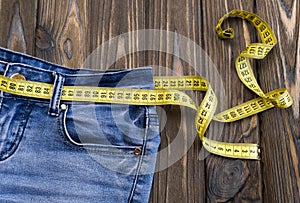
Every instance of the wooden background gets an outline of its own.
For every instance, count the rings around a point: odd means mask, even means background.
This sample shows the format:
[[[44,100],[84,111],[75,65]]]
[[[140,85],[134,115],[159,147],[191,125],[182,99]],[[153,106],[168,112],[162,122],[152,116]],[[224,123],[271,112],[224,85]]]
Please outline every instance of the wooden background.
[[[236,40],[224,41],[219,39],[214,32],[214,26],[223,14],[234,9],[242,9],[256,13],[270,24],[278,38],[278,44],[265,59],[253,61],[253,69],[264,92],[286,86],[294,100],[294,105],[288,109],[274,109],[232,124],[226,124],[223,131],[224,141],[245,142],[259,142],[263,148],[262,161],[250,161],[227,159],[211,155],[204,160],[199,160],[201,145],[199,138],[195,140],[192,146],[180,160],[168,168],[156,173],[149,202],[300,202],[299,156],[300,152],[299,104],[300,78],[300,28],[299,24],[300,4],[298,0],[263,0],[259,1],[227,0],[127,0],[9,0],[0,0],[0,45],[11,49],[29,54],[70,67],[81,67],[86,57],[104,42],[123,33],[140,29],[160,29],[175,32],[196,42],[209,56],[217,68],[225,85],[228,108],[255,97],[255,95],[245,88],[239,81],[234,69],[234,60],[241,50],[249,43],[258,41],[258,35],[251,25],[240,19],[228,20],[225,24],[230,24],[236,32]],[[162,72],[167,71],[166,67],[186,75],[194,73],[188,64],[173,56],[163,53],[149,51],[132,54],[118,60],[111,68],[131,68],[148,65],[159,65]],[[181,111],[178,107],[169,106],[159,111],[168,115],[166,124],[161,134],[161,149],[166,148],[176,136],[181,122],[179,114],[186,115],[185,110]],[[129,43],[120,37],[117,53],[125,53],[129,46],[136,46],[134,39]],[[189,132],[193,125],[184,121],[182,132]],[[167,156],[172,157],[179,149],[169,148]],[[187,146],[187,140],[184,136],[183,146]],[[158,156],[158,163],[166,160]]]

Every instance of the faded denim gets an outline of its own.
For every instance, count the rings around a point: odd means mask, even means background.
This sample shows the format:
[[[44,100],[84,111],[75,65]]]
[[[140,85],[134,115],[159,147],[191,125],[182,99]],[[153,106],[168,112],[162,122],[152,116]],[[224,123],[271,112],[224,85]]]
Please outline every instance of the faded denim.
[[[17,73],[23,76],[28,80],[54,84],[53,94],[50,100],[37,99],[12,95],[1,92],[0,105],[0,202],[115,202],[148,202],[155,166],[156,155],[160,141],[157,115],[155,106],[137,106],[121,104],[105,104],[86,102],[66,102],[60,101],[63,86],[96,86],[153,89],[152,69],[148,67],[134,69],[114,70],[102,72],[85,69],[69,69],[27,55],[0,48],[0,73],[8,77]]]

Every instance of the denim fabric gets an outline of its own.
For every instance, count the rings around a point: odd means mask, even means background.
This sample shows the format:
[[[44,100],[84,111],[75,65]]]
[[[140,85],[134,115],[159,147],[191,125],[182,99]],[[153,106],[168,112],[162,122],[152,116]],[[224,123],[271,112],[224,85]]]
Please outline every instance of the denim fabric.
[[[54,84],[52,97],[50,100],[36,99],[8,94],[1,92],[0,105],[0,202],[120,202],[148,202],[155,166],[156,155],[160,141],[157,115],[155,106],[137,106],[121,104],[105,104],[86,102],[68,102],[60,101],[63,86],[93,86],[153,89],[152,69],[148,67],[129,70],[112,70],[104,72],[82,69],[68,69],[30,56],[0,48],[0,73],[8,77],[17,73],[22,75],[28,80]]]

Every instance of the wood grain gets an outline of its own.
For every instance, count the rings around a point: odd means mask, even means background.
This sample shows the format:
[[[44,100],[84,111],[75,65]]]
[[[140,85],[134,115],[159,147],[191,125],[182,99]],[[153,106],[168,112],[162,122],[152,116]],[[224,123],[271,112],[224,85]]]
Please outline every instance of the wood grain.
[[[34,38],[36,25],[36,2],[33,0],[26,1],[12,0],[14,1],[6,0],[2,0],[0,3],[1,8],[0,9],[0,18],[1,16],[0,25],[1,26],[0,33],[1,36],[0,41],[1,46],[6,47],[13,50],[18,51],[25,53],[34,54],[35,50]]]
[[[286,86],[289,90],[294,101],[294,105],[287,110],[277,109],[272,110],[261,115],[261,133],[262,145],[264,149],[263,158],[263,173],[264,190],[265,194],[273,194],[269,196],[263,196],[266,202],[300,202],[299,153],[300,153],[299,138],[299,78],[299,34],[300,28],[299,19],[300,5],[298,1],[276,1],[276,3],[267,2],[269,10],[259,5],[257,11],[260,16],[269,22],[271,27],[273,28],[278,39],[278,44],[267,58],[258,63],[260,64],[259,74],[262,86],[267,91]]]
[[[205,1],[203,4],[203,14],[204,18],[203,26],[211,24],[211,29],[205,29],[204,39],[204,45],[205,49],[216,65],[219,70],[221,76],[224,83],[226,95],[222,101],[226,103],[228,108],[249,100],[254,96],[239,80],[235,70],[235,59],[244,48],[251,42],[257,41],[257,35],[255,30],[246,22],[240,19],[228,19],[223,26],[225,28],[229,26],[235,30],[236,35],[234,40],[220,40],[214,32],[214,27],[220,18],[225,13],[234,9],[240,9],[254,12],[255,6],[252,1],[237,1],[239,2],[228,1],[216,2],[212,1]],[[214,202],[262,202],[261,166],[260,163],[255,161],[238,161],[230,159],[222,159],[218,157],[210,156],[207,161],[207,178],[208,182],[207,188],[209,201]],[[238,142],[259,143],[259,119],[257,115],[253,117],[225,125],[222,135],[215,136],[214,139],[221,140],[228,142]],[[258,67],[253,64],[254,73]]]
[[[193,112],[187,109],[175,106],[158,107],[161,123],[161,140],[160,153],[157,159],[157,167],[150,199],[150,203],[163,202],[300,202],[299,156],[300,152],[299,104],[300,92],[300,22],[300,3],[296,0],[233,1],[229,0],[220,1],[216,0],[207,1],[195,0],[148,0],[142,1],[120,0],[31,0],[27,1],[15,0],[0,0],[0,45],[18,51],[31,54],[49,61],[71,67],[85,67],[99,70],[153,66],[155,75],[192,75],[199,74],[209,77],[212,84],[217,85],[218,80],[223,82],[225,95],[220,95],[220,110],[233,106],[256,97],[239,80],[234,67],[234,60],[249,43],[259,41],[257,33],[249,23],[240,19],[227,19],[223,27],[230,26],[235,30],[236,36],[234,40],[220,40],[215,33],[214,28],[220,17],[230,10],[241,9],[256,13],[269,23],[278,38],[278,44],[264,60],[252,60],[253,70],[264,92],[286,86],[294,100],[294,105],[288,109],[273,109],[244,120],[224,125],[215,122],[210,126],[208,136],[214,139],[230,142],[243,142],[260,143],[263,149],[263,161],[233,160],[203,153],[201,142],[196,136],[193,124]],[[155,51],[137,52],[143,45],[141,41],[132,36],[128,38],[122,34],[143,29],[152,29],[167,30],[173,33],[175,37],[159,35],[154,37],[159,46],[174,54]],[[183,36],[195,42],[211,60],[199,55],[195,46],[182,46],[179,39]],[[92,63],[85,63],[86,58],[98,47],[99,57]],[[101,46],[110,39],[116,39],[116,46],[111,47]],[[203,97],[203,93],[190,93],[200,102]],[[192,63],[188,63],[175,55],[186,55]],[[219,74],[214,73],[211,68],[215,68]],[[177,139],[179,145],[174,144]],[[178,161],[173,159],[179,156]]]
[[[85,56],[85,31],[84,26],[86,26],[85,18],[86,8],[85,1],[70,0],[68,1],[39,1],[37,14],[36,45],[36,55],[41,58],[70,67],[82,67]]]

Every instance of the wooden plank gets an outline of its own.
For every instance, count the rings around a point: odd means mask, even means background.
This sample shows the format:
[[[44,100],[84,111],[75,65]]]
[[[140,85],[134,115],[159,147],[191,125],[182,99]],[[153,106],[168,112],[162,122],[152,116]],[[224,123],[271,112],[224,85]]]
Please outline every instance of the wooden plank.
[[[205,202],[205,178],[204,161],[197,160],[201,145],[194,128],[194,114],[186,109],[174,106],[166,107],[162,110],[167,116],[166,125],[160,126],[163,130],[161,134],[161,145],[160,150],[168,149],[166,154],[160,153],[158,159],[159,166],[163,163],[167,162],[171,165],[164,170],[156,173],[152,192],[150,202]],[[150,11],[148,20],[149,24],[149,28],[170,31],[175,36],[179,35],[184,36],[194,41],[198,42],[199,38],[196,38],[195,30],[198,30],[199,22],[196,14],[199,10],[200,5],[198,1],[189,1],[181,0],[176,2],[168,1],[156,1],[149,3],[148,11]],[[175,57],[175,53],[181,56],[186,52],[191,53],[191,59],[193,52],[192,47],[185,47],[188,49],[181,49],[185,46],[180,45],[180,42],[170,36],[156,36],[159,37],[161,47],[170,51],[172,54],[148,52],[148,64],[154,64],[160,67],[154,74],[161,75],[195,75],[196,72],[191,65],[183,61],[182,57]],[[180,144],[174,144],[180,138]],[[181,158],[174,163],[173,162],[175,158]]]
[[[66,1],[53,1],[41,0],[38,5],[37,18],[37,27],[36,34],[37,32],[36,45],[36,55],[41,58],[51,61],[55,63],[62,64],[68,67],[81,67],[85,58],[85,32],[86,20],[85,22],[86,8],[85,1],[70,0]]]
[[[2,0],[0,3],[0,36],[1,36],[0,41],[0,45],[13,50],[31,54],[34,54],[35,39],[36,13],[36,1],[32,0],[26,1],[12,0],[14,1],[8,0]]]
[[[88,38],[86,39],[87,43],[88,55],[97,49],[100,59],[95,64],[91,64],[89,68],[106,70],[112,68],[134,68],[144,66],[146,62],[144,53],[133,53],[123,57],[117,61],[118,53],[125,53],[134,52],[134,50],[138,49],[138,41],[130,35],[122,36],[118,36],[123,34],[145,28],[145,1],[127,1],[107,0],[97,2],[91,1],[87,4],[88,22],[93,22],[92,25],[87,27],[87,34]],[[112,43],[114,46],[108,47],[102,45],[106,43]],[[116,62],[112,66],[111,62]],[[119,37],[116,40],[115,37]]]
[[[219,102],[226,102],[226,108],[234,106],[255,97],[239,80],[235,70],[234,60],[244,48],[251,42],[257,42],[257,34],[253,27],[246,22],[237,18],[233,19],[229,19],[224,22],[223,28],[230,26],[235,30],[235,38],[232,40],[220,40],[215,33],[214,28],[220,18],[226,13],[234,9],[240,9],[255,12],[255,5],[253,1],[203,1],[202,10],[203,8],[203,19],[202,30],[204,37],[201,45],[212,59],[218,69],[225,86],[226,98]],[[262,198],[261,165],[259,161],[249,161],[229,159],[214,156],[210,156],[206,161],[207,164],[206,171],[208,201],[213,202],[262,202]],[[222,134],[215,134],[214,139],[229,142],[238,142],[259,143],[259,116],[254,116],[234,123],[226,124]],[[253,64],[254,72],[256,73],[256,64]]]
[[[246,142],[261,143],[263,150],[263,162],[226,159],[212,155],[203,160],[199,155],[201,144],[197,137],[192,145],[190,135],[194,135],[192,111],[175,106],[159,108],[161,123],[161,151],[166,150],[158,156],[158,167],[166,163],[169,167],[156,173],[151,195],[150,202],[300,202],[299,153],[299,103],[299,50],[299,13],[300,6],[298,1],[290,0],[271,1],[267,0],[261,2],[249,1],[203,1],[193,0],[163,1],[159,0],[147,1],[121,1],[115,0],[91,1],[70,0],[64,1],[52,1],[42,0],[38,1],[2,0],[0,10],[0,45],[15,50],[32,54],[44,59],[70,67],[82,67],[86,57],[108,40],[117,36],[117,46],[110,50],[104,47],[100,50],[103,56],[88,68],[105,70],[109,68],[134,68],[153,64],[157,75],[169,75],[176,74],[193,75],[197,73],[209,76],[212,72],[206,68],[196,69],[179,57],[169,54],[150,51],[129,54],[117,60],[118,56],[124,55],[131,50],[138,50],[141,42],[133,37],[128,39],[120,34],[147,28],[169,30],[176,36],[184,36],[196,42],[210,57],[224,82],[226,97],[218,103],[224,104],[223,108],[233,106],[256,96],[246,89],[238,79],[234,69],[234,59],[251,42],[258,42],[258,37],[254,28],[246,22],[238,19],[228,19],[223,26],[229,25],[234,28],[236,35],[235,40],[225,41],[218,39],[213,29],[219,18],[232,9],[243,9],[257,13],[270,24],[278,38],[278,44],[266,59],[253,61],[253,69],[258,78],[263,90],[269,91],[281,87],[287,87],[295,101],[293,106],[287,110],[275,109],[232,124],[228,124],[221,130],[222,125],[215,123],[210,127],[208,136],[214,139],[235,142]],[[159,46],[179,55],[187,54],[197,67],[207,65],[208,61],[199,62],[195,47],[187,47],[184,51],[177,40],[172,38],[157,36]],[[186,152],[180,159],[174,163],[173,159],[181,152]],[[181,143],[175,146],[171,145],[178,137]],[[200,102],[203,95],[195,93]],[[112,66],[108,61],[117,61]],[[216,80],[209,81],[214,84]]]
[[[273,109],[261,115],[261,138],[263,149],[263,159],[264,193],[264,202],[300,202],[300,196],[299,158],[300,151],[299,138],[300,138],[299,123],[299,75],[300,71],[299,58],[300,45],[299,41],[300,25],[299,21],[300,5],[299,1],[289,1],[284,0],[280,1],[266,1],[267,4],[257,3],[257,13],[271,25],[278,39],[278,43],[266,59],[259,61],[259,77],[262,87],[266,92],[277,88],[286,87],[289,91],[294,101],[293,106],[287,110],[285,109]]]

